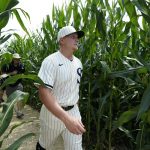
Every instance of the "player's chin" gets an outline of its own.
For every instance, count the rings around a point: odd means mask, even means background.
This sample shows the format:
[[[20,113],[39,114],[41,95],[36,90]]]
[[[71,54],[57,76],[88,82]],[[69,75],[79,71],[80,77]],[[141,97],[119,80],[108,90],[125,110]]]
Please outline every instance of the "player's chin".
[[[73,49],[75,51],[79,50],[78,49],[78,46],[74,46]]]

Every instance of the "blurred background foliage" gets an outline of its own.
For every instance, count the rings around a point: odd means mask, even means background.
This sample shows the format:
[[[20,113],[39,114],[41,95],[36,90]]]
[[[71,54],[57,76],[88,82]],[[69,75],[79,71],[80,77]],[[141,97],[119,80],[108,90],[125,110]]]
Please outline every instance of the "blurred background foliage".
[[[20,54],[26,69],[26,74],[37,74],[43,59],[50,54],[58,50],[58,45],[56,41],[57,33],[60,28],[66,25],[73,25],[77,30],[80,29],[85,32],[85,37],[81,41],[79,49],[75,55],[80,58],[83,64],[83,73],[80,91],[80,108],[82,115],[83,121],[86,127],[87,131],[84,136],[84,146],[86,150],[150,150],[150,65],[150,0],[113,0],[110,2],[107,0],[88,0],[83,3],[82,0],[71,0],[68,5],[65,4],[60,8],[53,6],[52,12],[52,16],[47,15],[41,26],[40,30],[34,33],[30,33],[22,26],[28,34],[24,37],[14,33],[14,39],[6,45],[2,51],[1,49],[1,64],[4,64],[9,58],[5,57],[8,52],[12,53],[16,52]],[[37,89],[31,85],[30,81],[24,80],[25,91],[29,93],[30,95],[28,103],[36,109],[40,110],[41,103],[38,97]]]

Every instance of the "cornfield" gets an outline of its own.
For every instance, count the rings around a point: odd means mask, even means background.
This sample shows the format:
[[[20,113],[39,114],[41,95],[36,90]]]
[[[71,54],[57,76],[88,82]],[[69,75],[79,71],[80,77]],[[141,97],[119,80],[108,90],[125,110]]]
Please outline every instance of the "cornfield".
[[[27,32],[27,36],[23,37],[15,33],[14,36],[15,38],[4,47],[0,65],[7,63],[10,57],[6,58],[9,52],[11,53],[16,52],[21,55],[26,68],[26,74],[37,75],[40,66],[43,59],[50,54],[58,50],[58,44],[56,43],[57,33],[62,26],[69,25],[73,25],[76,29],[80,29],[85,32],[85,36],[81,41],[79,49],[75,55],[80,58],[83,64],[83,74],[80,89],[80,102],[79,104],[83,120],[87,130],[83,137],[83,143],[86,150],[150,150],[150,67],[150,0],[113,0],[110,2],[107,0],[88,0],[84,3],[80,0],[71,0],[69,4],[65,4],[60,8],[53,6],[52,12],[52,16],[47,15],[40,28],[36,33],[29,33],[23,24],[22,25],[23,29]],[[31,91],[31,85],[29,80],[24,80],[25,89],[30,95],[28,102],[31,105],[35,105],[38,110],[41,104],[38,98],[37,89],[33,87]]]

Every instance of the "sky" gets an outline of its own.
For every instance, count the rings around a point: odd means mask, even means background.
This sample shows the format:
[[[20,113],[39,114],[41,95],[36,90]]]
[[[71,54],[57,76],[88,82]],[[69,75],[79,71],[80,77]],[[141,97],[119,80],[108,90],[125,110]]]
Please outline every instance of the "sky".
[[[50,15],[52,10],[53,2],[55,6],[61,7],[64,2],[69,3],[70,0],[19,0],[19,4],[15,7],[20,8],[21,8],[27,12],[30,16],[30,21],[28,20],[20,13],[24,23],[25,23],[25,25],[29,31],[35,31],[35,30],[40,28],[43,20],[48,14]],[[7,25],[4,29],[5,31],[9,29],[15,29],[17,33],[22,34],[20,35],[25,35],[25,33],[21,28],[16,19],[14,15],[9,21]]]
[[[43,20],[48,14],[51,15],[53,3],[54,3],[55,6],[61,7],[63,3],[67,3],[67,4],[71,1],[69,0],[19,0],[19,4],[15,7],[20,8],[21,8],[27,12],[30,16],[30,21],[23,17],[23,15],[21,15],[22,18],[24,23],[27,28],[28,31],[35,31],[36,29],[40,29],[41,25],[41,24]],[[10,29],[15,29],[15,33],[16,32],[20,35],[24,35],[26,34],[20,26],[15,17],[14,15],[13,18],[11,17],[7,25],[3,30],[6,31]],[[111,0],[108,1],[111,2]]]

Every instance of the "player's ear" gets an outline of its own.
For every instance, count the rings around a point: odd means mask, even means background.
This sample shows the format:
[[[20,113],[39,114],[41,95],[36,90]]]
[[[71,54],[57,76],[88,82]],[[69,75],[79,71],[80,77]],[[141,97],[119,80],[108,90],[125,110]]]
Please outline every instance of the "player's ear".
[[[61,44],[63,42],[63,38],[61,38],[59,42]]]
[[[64,37],[60,39],[59,43],[62,44],[64,43],[65,38]]]

